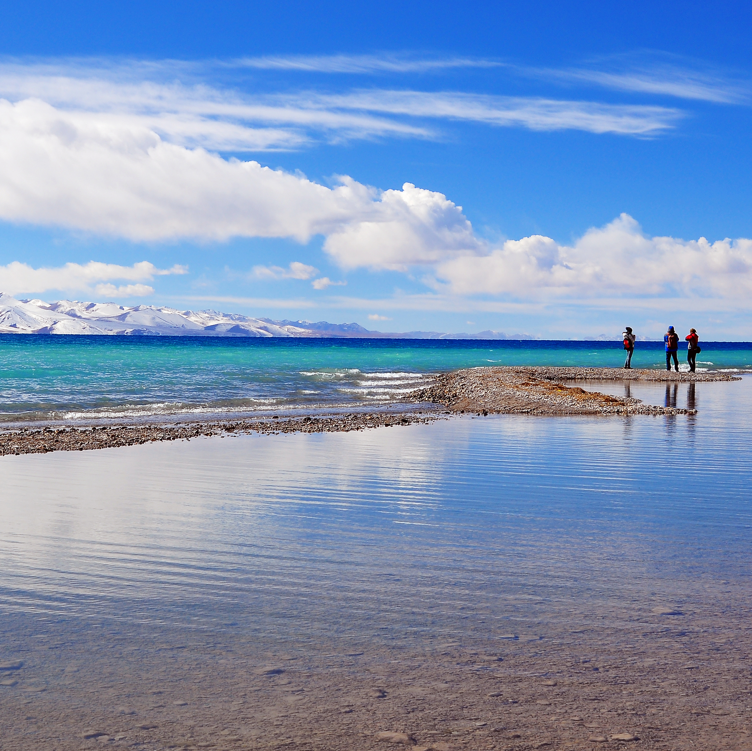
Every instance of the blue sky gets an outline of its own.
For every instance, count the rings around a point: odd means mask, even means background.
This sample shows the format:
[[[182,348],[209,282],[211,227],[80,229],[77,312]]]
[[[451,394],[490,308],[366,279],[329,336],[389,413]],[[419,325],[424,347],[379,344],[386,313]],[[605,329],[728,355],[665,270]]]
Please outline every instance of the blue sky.
[[[698,328],[705,338],[749,339],[752,280],[750,118],[752,95],[748,7],[728,2],[721,9],[681,3],[529,3],[525,4],[351,3],[75,3],[5,4],[0,29],[0,289],[21,297],[89,299],[219,310],[279,318],[357,322],[381,330],[501,331],[556,338],[616,335],[629,323],[642,336],[659,337],[668,324]]]

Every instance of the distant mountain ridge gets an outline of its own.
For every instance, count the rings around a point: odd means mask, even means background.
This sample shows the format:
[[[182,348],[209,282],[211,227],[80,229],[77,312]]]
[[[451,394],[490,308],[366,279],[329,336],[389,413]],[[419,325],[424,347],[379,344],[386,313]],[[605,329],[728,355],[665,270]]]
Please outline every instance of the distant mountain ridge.
[[[223,336],[227,337],[372,338],[465,339],[510,339],[502,332],[486,331],[475,334],[448,334],[437,332],[425,332],[387,333],[368,330],[356,323],[334,324],[322,321],[316,322],[283,320],[277,321],[209,310],[197,311],[181,311],[172,308],[141,305],[130,307],[109,303],[84,302],[65,300],[47,303],[39,299],[21,300],[0,292],[0,334],[175,336]],[[514,336],[515,339],[533,337]]]

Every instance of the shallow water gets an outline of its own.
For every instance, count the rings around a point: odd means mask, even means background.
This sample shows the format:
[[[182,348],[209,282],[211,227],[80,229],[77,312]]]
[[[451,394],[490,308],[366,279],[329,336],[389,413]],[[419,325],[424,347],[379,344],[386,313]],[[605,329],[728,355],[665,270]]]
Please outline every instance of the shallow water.
[[[682,384],[668,395],[681,407],[694,398],[696,416],[609,418],[540,418],[501,416],[338,434],[227,437],[101,451],[3,457],[0,518],[0,660],[23,660],[14,686],[0,686],[0,702],[45,720],[44,731],[29,720],[29,743],[55,737],[46,747],[78,748],[80,728],[97,722],[125,728],[121,745],[146,743],[132,724],[117,707],[123,703],[136,705],[139,717],[159,715],[181,698],[232,725],[228,708],[259,665],[280,666],[280,660],[308,659],[294,686],[302,692],[334,670],[342,687],[359,676],[388,675],[389,665],[447,647],[493,653],[514,634],[516,644],[531,641],[553,671],[555,645],[566,644],[568,660],[617,654],[617,647],[666,630],[654,608],[681,611],[681,634],[731,633],[738,644],[746,644],[752,601],[751,378],[739,382]],[[631,384],[632,395],[654,402],[666,397],[664,384]],[[272,727],[270,716],[246,709],[245,726]],[[176,729],[152,742],[151,748],[168,747]],[[166,709],[148,693],[157,689],[170,696]],[[340,660],[364,651],[358,667]],[[723,655],[716,648],[714,671],[722,671]],[[227,661],[244,666],[245,674],[236,677]],[[190,688],[212,678],[211,692]],[[59,716],[76,717],[73,730]],[[521,673],[542,674],[528,665]]]
[[[267,410],[371,406],[388,402],[420,386],[427,374],[467,367],[494,365],[529,365],[619,367],[625,358],[620,342],[425,340],[240,339],[175,337],[43,336],[0,335],[0,423],[53,420],[71,423],[83,420],[120,418],[126,420],[238,414]],[[697,366],[701,370],[752,370],[752,343],[705,343]],[[632,362],[636,368],[665,368],[662,342],[640,342]]]

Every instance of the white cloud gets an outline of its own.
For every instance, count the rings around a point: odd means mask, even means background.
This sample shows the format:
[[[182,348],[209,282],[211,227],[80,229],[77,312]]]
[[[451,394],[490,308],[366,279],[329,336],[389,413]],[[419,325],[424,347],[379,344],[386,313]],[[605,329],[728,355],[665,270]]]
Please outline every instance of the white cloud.
[[[327,235],[326,250],[344,267],[367,265],[402,268],[410,264],[433,261],[468,244],[473,248],[478,244],[460,210],[442,195],[406,184],[402,191],[380,192],[345,177],[333,188],[253,162],[226,160],[200,149],[193,150],[166,142],[147,128],[94,120],[78,120],[42,102],[30,100],[14,105],[0,100],[0,219],[64,227],[139,240],[166,240],[184,237],[225,240],[234,236],[291,237],[305,243],[313,234]]]
[[[141,283],[151,281],[155,276],[188,273],[185,267],[176,265],[169,269],[159,269],[149,262],[136,263],[132,266],[123,266],[92,261],[86,264],[69,263],[61,267],[52,268],[44,267],[35,269],[27,264],[16,261],[4,266],[0,266],[0,290],[11,295],[22,293],[40,294],[50,290],[60,290],[68,292],[90,292],[94,289],[103,296],[141,296],[152,293],[152,288]],[[137,283],[118,287],[110,283],[113,279]]]
[[[374,321],[387,321],[392,320],[392,318],[385,316],[377,314],[369,314],[367,319]]]
[[[749,103],[752,90],[749,79],[739,75],[737,71],[712,65],[708,62],[668,53],[644,50],[636,52],[606,56],[590,61],[588,65],[559,69],[550,69],[516,67],[515,70],[528,76],[568,84],[589,84],[617,91],[623,91],[723,104],[740,104]]]
[[[304,91],[282,94],[263,90],[249,93],[210,82],[221,64],[208,62],[79,60],[31,61],[6,60],[0,63],[0,96],[14,103],[32,100],[46,103],[62,113],[69,127],[146,130],[168,142],[192,148],[237,152],[299,149],[315,141],[390,137],[435,138],[441,135],[429,122],[460,120],[501,126],[548,130],[570,129],[635,136],[653,136],[672,128],[683,113],[673,108],[523,97],[507,97],[455,92],[394,91],[378,89],[349,91],[335,95]],[[358,68],[418,72],[433,67],[487,67],[497,63],[481,60],[411,60],[407,58],[334,56],[325,58],[259,58],[256,63],[269,67],[299,64]],[[238,66],[233,60],[224,67]]]
[[[505,243],[482,254],[452,258],[437,264],[435,271],[439,289],[446,289],[456,296],[488,295],[538,299],[555,296],[584,300],[601,298],[609,295],[639,297],[718,297],[730,299],[752,295],[752,240],[744,239],[710,242],[704,238],[692,242],[668,237],[647,237],[632,217],[623,214],[604,228],[591,229],[571,246],[561,245],[547,237],[533,236]]]
[[[324,233],[369,211],[375,192],[351,180],[331,189],[294,175],[262,167],[256,162],[228,161],[200,149],[193,150],[166,142],[148,128],[103,120],[80,120],[39,101],[28,100],[15,105],[0,100],[0,219],[64,227],[139,240],[163,240],[186,237],[222,240],[235,236],[292,237],[305,242],[312,234]]]
[[[382,193],[378,201],[374,202],[371,212],[331,232],[324,243],[324,249],[343,268],[369,267],[375,269],[405,270],[412,265],[433,264],[447,257],[482,252],[483,244],[474,236],[471,224],[464,216],[461,209],[440,193],[417,188],[407,182],[401,191],[389,190]]]
[[[357,74],[390,73],[427,73],[462,68],[492,68],[504,66],[501,62],[486,59],[454,57],[442,58],[419,58],[408,55],[398,55],[385,53],[378,55],[330,55],[312,56],[308,55],[272,56],[239,59],[228,63],[229,67],[243,67],[268,70],[281,70],[307,72]]]
[[[326,289],[331,286],[343,286],[347,285],[347,281],[341,281],[337,282],[333,281],[327,277],[323,277],[312,281],[312,287],[316,290],[322,290]]]
[[[676,67],[661,66],[657,68],[640,68],[619,72],[600,70],[574,69],[548,72],[552,77],[567,81],[589,83],[616,90],[669,96],[676,98],[726,104],[738,104],[749,100],[749,87],[732,83],[721,77],[716,77],[693,71]]]
[[[0,96],[12,102],[31,100],[47,103],[65,114],[66,118],[80,124],[114,128],[122,127],[152,131],[166,141],[193,148],[199,147],[219,151],[261,151],[299,148],[322,136],[330,140],[346,138],[401,137],[434,137],[432,131],[422,125],[360,111],[305,106],[305,96],[300,102],[294,97],[260,93],[246,94],[237,90],[206,83],[202,64],[179,65],[171,61],[147,64],[141,61],[129,61],[116,65],[106,60],[48,63],[0,62]]]
[[[95,292],[100,298],[116,298],[131,297],[146,296],[154,293],[154,288],[148,285],[139,284],[122,285],[118,286],[109,283],[96,285]]]
[[[159,241],[186,238],[225,240],[235,236],[292,238],[305,243],[314,235],[324,235],[323,251],[341,268],[406,271],[421,267],[434,288],[447,299],[484,295],[517,299],[545,295],[589,299],[603,294],[645,296],[708,294],[737,297],[750,291],[751,240],[688,241],[645,237],[635,222],[625,215],[605,228],[591,230],[570,247],[538,235],[493,246],[476,235],[461,208],[442,194],[405,183],[401,190],[380,191],[343,176],[331,187],[251,161],[224,158],[206,149],[298,147],[322,132],[333,138],[385,135],[433,137],[423,122],[461,120],[542,130],[569,129],[650,137],[673,127],[683,112],[670,108],[444,92],[369,90],[323,95],[315,92],[254,96],[206,85],[191,65],[141,62],[95,68],[91,60],[65,66],[17,63],[0,65],[0,92],[14,101],[0,99],[0,220],[55,226],[142,241]],[[150,264],[124,267],[93,263],[38,270],[18,263],[0,267],[0,288],[12,293],[96,289],[109,296],[149,294],[147,282],[163,272]],[[315,267],[295,262],[286,267],[255,267],[256,278],[312,280],[315,290],[343,284],[321,276]],[[182,72],[188,84],[165,79],[171,64]],[[349,58],[335,64],[368,67],[374,60]]]
[[[297,105],[311,108],[355,110],[405,116],[478,122],[496,126],[521,127],[539,131],[578,130],[599,134],[609,133],[643,137],[654,136],[674,128],[677,121],[686,115],[680,109],[651,105],[626,105],[532,97],[509,97],[457,92],[440,92],[364,90],[338,95],[295,95]]]
[[[266,266],[260,265],[254,266],[251,275],[256,278],[263,279],[284,279],[307,280],[316,275],[318,271],[315,267],[298,262],[291,262],[287,268],[276,266]]]
[[[613,90],[662,95],[683,99],[723,103],[741,103],[750,101],[750,82],[737,80],[726,71],[712,69],[708,64],[667,54],[642,52],[635,54],[614,56],[598,60],[599,66],[552,69],[526,67],[491,59],[458,57],[438,58],[416,57],[408,54],[350,55],[331,55],[313,56],[301,55],[246,58],[225,63],[229,67],[302,72],[358,74],[408,73],[437,73],[454,69],[502,69],[506,72],[521,73],[527,76],[563,82],[592,84]]]

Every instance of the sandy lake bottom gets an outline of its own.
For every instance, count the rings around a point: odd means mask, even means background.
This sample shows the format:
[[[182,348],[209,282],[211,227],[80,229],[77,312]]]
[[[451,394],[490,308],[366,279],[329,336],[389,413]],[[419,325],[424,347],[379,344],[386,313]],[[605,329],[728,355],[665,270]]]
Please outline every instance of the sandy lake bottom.
[[[14,751],[93,748],[176,749],[576,749],[623,746],[646,749],[752,749],[752,377],[734,383],[632,384],[630,396],[699,410],[692,416],[609,418],[495,416],[337,434],[226,437],[95,451],[0,458],[0,747]],[[624,396],[623,384],[597,388]]]

